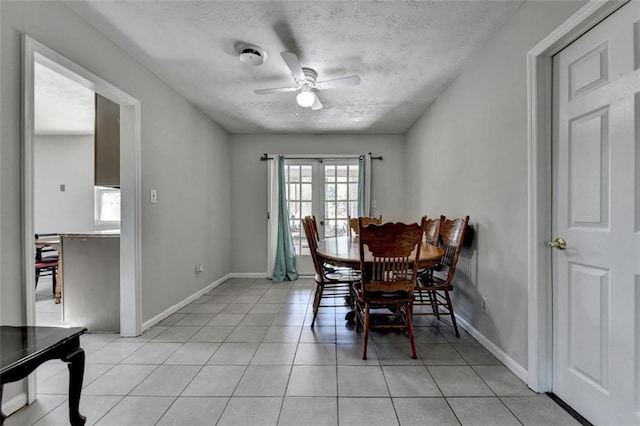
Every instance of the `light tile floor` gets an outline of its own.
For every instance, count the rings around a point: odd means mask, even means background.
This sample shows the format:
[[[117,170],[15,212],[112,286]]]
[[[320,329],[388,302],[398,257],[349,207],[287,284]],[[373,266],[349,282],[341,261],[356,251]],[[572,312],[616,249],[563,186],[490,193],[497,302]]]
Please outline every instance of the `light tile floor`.
[[[44,276],[39,279],[35,294],[36,302],[36,325],[49,326],[59,326],[64,325],[62,319],[62,304],[55,304],[55,300],[52,285],[52,276]]]
[[[445,321],[435,321],[429,317],[416,317],[416,337],[419,359],[410,359],[408,338],[400,333],[372,333],[366,362],[361,359],[361,337],[343,320],[348,308],[323,308],[313,330],[309,327],[313,284],[311,279],[301,279],[293,283],[272,283],[267,280],[232,279],[222,284],[136,338],[120,338],[115,335],[88,334],[81,337],[87,356],[81,407],[89,425],[391,425],[573,425],[578,423],[547,396],[536,394],[463,330],[459,339]],[[61,361],[50,361],[38,369],[38,401],[6,419],[6,426],[67,424],[67,370]]]

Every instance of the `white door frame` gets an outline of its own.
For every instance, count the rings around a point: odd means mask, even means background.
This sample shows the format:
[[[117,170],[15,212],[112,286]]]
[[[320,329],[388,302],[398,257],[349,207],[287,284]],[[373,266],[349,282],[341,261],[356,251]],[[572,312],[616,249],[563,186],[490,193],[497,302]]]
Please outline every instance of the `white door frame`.
[[[23,176],[22,206],[23,218],[23,259],[25,283],[32,283],[35,279],[33,266],[34,250],[34,66],[36,61],[120,105],[121,223],[120,252],[120,332],[122,336],[138,336],[141,331],[141,248],[141,160],[140,156],[141,136],[141,118],[139,101],[110,83],[28,36],[24,34],[22,62],[23,76],[22,83],[23,105]],[[26,286],[26,319],[28,325],[35,325],[35,287],[29,284]],[[28,398],[31,403],[35,398],[35,381],[32,374],[29,380]]]
[[[552,341],[552,285],[551,252],[546,243],[551,239],[552,221],[551,204],[552,186],[551,159],[552,141],[552,57],[626,3],[629,0],[591,0],[527,53],[528,126],[528,319],[528,386],[536,392],[547,392],[553,390],[552,370],[553,366]]]

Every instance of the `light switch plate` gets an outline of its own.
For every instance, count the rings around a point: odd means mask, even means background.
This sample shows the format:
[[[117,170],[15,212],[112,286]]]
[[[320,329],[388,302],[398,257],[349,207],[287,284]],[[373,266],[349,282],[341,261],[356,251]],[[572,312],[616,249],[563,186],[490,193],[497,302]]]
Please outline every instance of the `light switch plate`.
[[[150,192],[150,202],[153,204],[157,203],[157,190],[153,189],[151,189]]]

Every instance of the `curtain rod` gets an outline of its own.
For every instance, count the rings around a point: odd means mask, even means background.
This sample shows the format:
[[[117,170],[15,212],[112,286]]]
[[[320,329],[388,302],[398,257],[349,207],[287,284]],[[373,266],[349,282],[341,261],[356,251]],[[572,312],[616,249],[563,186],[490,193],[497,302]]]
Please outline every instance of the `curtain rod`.
[[[285,159],[293,159],[326,160],[337,160],[353,158],[358,158],[360,157],[337,157],[333,158],[329,157],[289,157],[285,156]],[[260,157],[260,161],[264,161],[273,160],[273,157],[269,157],[267,153],[265,153]],[[371,156],[371,160],[383,160],[383,156]],[[373,153],[367,153],[370,155]]]

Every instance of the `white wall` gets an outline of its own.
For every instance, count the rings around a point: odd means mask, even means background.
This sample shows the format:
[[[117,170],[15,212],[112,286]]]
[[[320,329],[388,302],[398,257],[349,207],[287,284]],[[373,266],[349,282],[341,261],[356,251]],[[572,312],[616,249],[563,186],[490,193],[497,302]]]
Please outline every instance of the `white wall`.
[[[267,272],[267,223],[266,219],[267,203],[266,187],[267,165],[258,158],[265,153],[276,154],[356,154],[372,152],[374,156],[382,155],[385,160],[372,162],[372,199],[377,200],[377,207],[372,214],[382,214],[385,220],[407,220],[404,209],[404,194],[401,189],[404,179],[404,158],[405,144],[403,135],[315,134],[236,134],[231,136],[231,191],[233,195],[231,204],[232,224],[231,267],[233,272],[262,273]]]
[[[228,133],[84,21],[62,3],[46,2],[0,2],[0,30],[2,73],[0,83],[1,96],[0,195],[3,208],[0,214],[1,249],[0,256],[0,323],[5,324],[20,324],[25,322],[25,285],[22,281],[21,248],[21,91],[21,34],[25,33],[123,90],[141,101],[141,170],[143,202],[142,207],[142,319],[148,320],[230,272],[230,198]],[[151,188],[158,189],[158,204],[149,204],[148,195]],[[204,264],[204,272],[196,279],[193,267],[199,263]]]
[[[458,216],[469,214],[476,232],[473,250],[466,253],[465,265],[457,271],[454,305],[457,312],[525,369],[527,365],[527,136],[526,52],[584,4],[580,1],[540,2],[527,2],[486,47],[477,53],[471,64],[414,125],[407,135],[406,167],[408,194],[415,193],[417,197],[407,196],[407,211],[410,216],[422,213]],[[479,313],[481,297],[488,298],[489,316]]]
[[[34,229],[36,233],[88,232],[98,229],[108,228],[95,226],[94,213],[94,135],[37,135],[34,139]],[[65,185],[65,191],[60,190],[60,184]],[[118,225],[109,227],[117,229]]]

